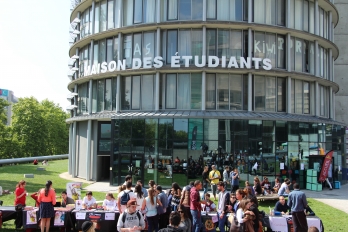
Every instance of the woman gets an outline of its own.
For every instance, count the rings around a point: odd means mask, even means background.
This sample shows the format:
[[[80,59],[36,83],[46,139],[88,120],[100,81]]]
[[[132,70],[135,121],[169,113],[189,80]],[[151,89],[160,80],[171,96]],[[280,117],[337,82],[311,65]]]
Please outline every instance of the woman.
[[[237,198],[237,203],[235,203],[234,208],[234,212],[236,212],[240,203],[242,200],[246,195],[244,191],[242,190],[244,189],[239,189],[235,192],[236,200]]]
[[[238,168],[235,168],[233,172],[230,173],[231,185],[232,187],[231,192],[235,192],[238,188],[239,190],[239,182],[240,176],[238,170]]]
[[[142,190],[142,186],[138,184],[135,186],[135,190],[134,192],[136,195],[136,200],[137,204],[136,208],[139,212],[140,211],[144,200],[144,194]]]
[[[150,180],[149,183],[149,188],[150,186],[149,191],[151,189],[155,190],[155,185],[156,185],[154,180]]]
[[[254,180],[254,184],[253,188],[254,188],[256,196],[257,195],[261,195],[262,193],[262,189],[259,178],[257,177],[255,177]]]
[[[273,188],[273,192],[276,193],[278,193],[278,191],[281,185],[280,182],[279,177],[276,177],[275,180],[275,184]]]
[[[236,232],[243,231],[254,232],[254,230],[252,224],[252,220],[254,220],[255,215],[250,211],[248,210],[251,205],[249,199],[242,199],[240,203],[238,209],[236,213],[235,218],[236,223],[232,223],[230,230],[230,232]],[[245,230],[246,227],[248,227],[248,230]],[[245,228],[243,229],[239,228],[241,227]]]
[[[15,196],[14,205],[19,207],[20,206],[22,207],[21,210],[26,206],[26,201],[27,191],[25,190],[26,182],[27,181],[22,180],[18,182],[17,186],[16,184]],[[18,213],[15,221],[16,229],[18,229],[22,227],[22,212]]]
[[[102,204],[104,210],[114,211],[117,210],[117,202],[114,197],[112,193],[107,193],[103,202],[103,206]]]
[[[40,190],[38,198],[38,202],[40,203],[40,208],[41,228],[41,232],[44,232],[46,226],[46,232],[48,232],[50,228],[50,224],[51,218],[55,216],[54,207],[56,203],[56,195],[54,189],[52,189],[52,181],[48,180],[46,183],[45,188]]]
[[[180,204],[181,194],[181,189],[177,183],[175,181],[172,185],[173,196],[172,199],[171,203],[172,207],[172,211],[176,211],[177,210],[177,206]]]
[[[179,205],[178,208],[178,212],[180,213],[181,221],[179,225],[179,228],[181,228],[183,232],[191,232],[192,223],[189,217],[186,209],[183,205]]]
[[[143,202],[142,207],[142,211],[147,210],[146,214],[146,218],[148,223],[148,231],[151,232],[155,229],[155,232],[158,232],[158,220],[157,209],[157,205],[158,203],[161,207],[162,206],[161,201],[156,197],[154,188],[153,190],[151,187],[148,192],[148,195]]]
[[[250,192],[248,189],[249,195],[254,196],[255,196],[255,192],[254,188],[250,185],[249,181],[245,181],[245,188],[249,188],[250,190]],[[251,190],[251,194],[250,193]]]
[[[287,178],[285,178],[283,183],[281,185],[278,191],[278,195],[281,196],[288,196],[288,195],[290,192],[289,187],[291,183],[289,179]]]

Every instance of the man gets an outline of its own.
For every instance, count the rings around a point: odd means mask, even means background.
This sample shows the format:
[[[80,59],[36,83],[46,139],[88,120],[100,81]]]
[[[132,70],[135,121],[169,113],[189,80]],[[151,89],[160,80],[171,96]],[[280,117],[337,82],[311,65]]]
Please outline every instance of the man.
[[[156,188],[157,198],[161,201],[163,210],[162,212],[157,211],[159,218],[159,228],[161,229],[166,227],[167,226],[168,218],[165,214],[166,214],[166,209],[168,205],[168,198],[166,194],[162,191],[162,187],[159,185],[157,185]],[[167,217],[167,221],[166,219]]]
[[[208,166],[205,166],[204,169],[203,174],[202,172],[203,186],[204,190],[202,199],[204,199],[204,195],[207,193],[208,189],[208,183],[210,183],[209,177]]]
[[[61,205],[63,207],[65,207],[69,204],[75,204],[75,201],[71,198],[67,196],[67,192],[65,190],[61,192],[61,198],[62,196]]]
[[[181,221],[181,217],[179,213],[180,212],[173,212],[170,214],[169,223],[170,223],[167,228],[162,228],[164,229],[159,230],[159,232],[181,232],[183,231],[180,227],[179,229],[179,225]]]
[[[128,201],[136,198],[136,196],[133,192],[131,188],[132,187],[132,183],[127,181],[126,190],[122,191],[118,194],[118,203],[117,205],[119,209],[120,213],[120,214],[126,210],[126,206]],[[122,207],[119,207],[120,206]]]
[[[239,182],[240,176],[238,172],[238,168],[235,168],[234,171],[233,170],[230,174],[231,183],[232,189],[231,187],[231,192],[235,192],[238,188],[239,190]]]
[[[141,186],[144,198],[146,198],[148,196],[148,192],[147,189],[144,188],[141,180],[139,180],[138,179],[137,184]]]
[[[294,232],[304,232],[308,230],[308,226],[305,213],[304,211],[307,205],[308,205],[305,194],[299,189],[299,184],[295,182],[294,187],[294,191],[291,192],[288,197],[288,206],[292,208],[291,209],[292,219],[294,227]]]
[[[192,232],[200,232],[201,224],[202,224],[201,217],[201,204],[205,204],[206,203],[205,201],[201,201],[200,198],[199,190],[203,189],[202,188],[202,184],[201,181],[197,180],[194,183],[194,187],[191,188],[190,193],[190,211],[193,219],[192,224]]]
[[[255,162],[252,168],[252,173],[254,170],[254,175],[257,175],[258,163],[256,159]]]
[[[229,166],[225,166],[225,169],[223,173],[223,180],[225,184],[225,188],[227,189],[227,185],[228,185],[230,184],[230,180],[229,176],[230,172],[229,173],[230,169]]]
[[[190,181],[188,185],[184,187],[182,192],[181,195],[180,204],[181,204],[185,207],[186,211],[187,212],[190,219],[192,222],[192,216],[190,212],[190,191],[191,189],[194,185],[194,181]]]
[[[291,209],[286,203],[284,196],[280,196],[279,199],[279,200],[275,205],[274,211],[276,212],[280,212],[283,216],[285,214],[287,215],[289,214],[289,210],[291,210]]]
[[[136,210],[136,208],[137,204],[135,199],[132,199],[127,202],[127,211],[124,211],[119,217],[117,225],[117,230],[120,232],[139,232],[145,228],[145,224],[143,216],[140,212]]]
[[[132,177],[129,175],[128,174],[125,178],[125,181],[123,185],[127,186],[125,185],[127,185],[127,182],[132,182]]]
[[[220,172],[217,170],[215,165],[212,165],[212,171],[210,171],[209,175],[210,183],[211,181],[211,186],[214,198],[216,201],[216,192],[217,188],[216,184],[218,183],[220,178],[221,178]]]
[[[331,161],[328,172],[328,177],[325,179],[327,184],[329,185],[329,189],[332,190],[332,184],[331,186],[332,178],[332,159]]]
[[[218,216],[218,226],[220,230],[220,232],[225,232],[225,228],[226,218],[227,212],[225,212],[226,205],[229,205],[230,201],[229,202],[230,197],[230,193],[225,190],[225,186],[224,182],[220,181],[217,185],[219,191],[218,198],[218,206],[217,210]]]

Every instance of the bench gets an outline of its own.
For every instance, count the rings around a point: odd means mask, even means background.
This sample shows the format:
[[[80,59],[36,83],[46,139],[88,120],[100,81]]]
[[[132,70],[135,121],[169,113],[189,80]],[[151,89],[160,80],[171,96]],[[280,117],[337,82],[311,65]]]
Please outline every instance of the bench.
[[[45,171],[46,169],[42,167],[38,167],[37,170],[40,171]]]
[[[269,200],[274,201],[279,199],[279,195],[275,193],[274,194],[262,195],[263,196],[259,195],[257,196],[257,200],[260,201],[264,201]]]
[[[24,174],[24,178],[34,178],[34,174]]]

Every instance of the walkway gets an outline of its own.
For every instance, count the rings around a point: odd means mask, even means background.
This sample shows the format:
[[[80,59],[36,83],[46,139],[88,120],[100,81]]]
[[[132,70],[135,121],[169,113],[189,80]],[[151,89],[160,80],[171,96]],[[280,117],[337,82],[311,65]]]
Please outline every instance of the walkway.
[[[341,185],[341,189],[336,189],[330,190],[326,188],[322,191],[319,192],[307,190],[303,190],[308,198],[312,198],[319,201],[331,206],[344,212],[348,214],[348,184],[344,184],[346,185]],[[104,192],[118,192],[118,186],[110,186],[109,182],[100,182],[86,181],[82,179],[77,178],[73,178],[67,172],[60,174],[61,178],[79,182],[89,183],[89,185],[83,189],[89,191]]]

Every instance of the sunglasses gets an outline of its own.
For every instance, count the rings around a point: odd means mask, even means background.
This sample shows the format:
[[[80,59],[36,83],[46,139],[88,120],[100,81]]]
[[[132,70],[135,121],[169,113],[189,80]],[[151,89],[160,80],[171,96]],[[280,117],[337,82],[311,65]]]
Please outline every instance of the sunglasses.
[[[183,211],[178,211],[179,213],[183,213]]]
[[[229,197],[232,198],[236,198],[234,195],[233,197]]]

